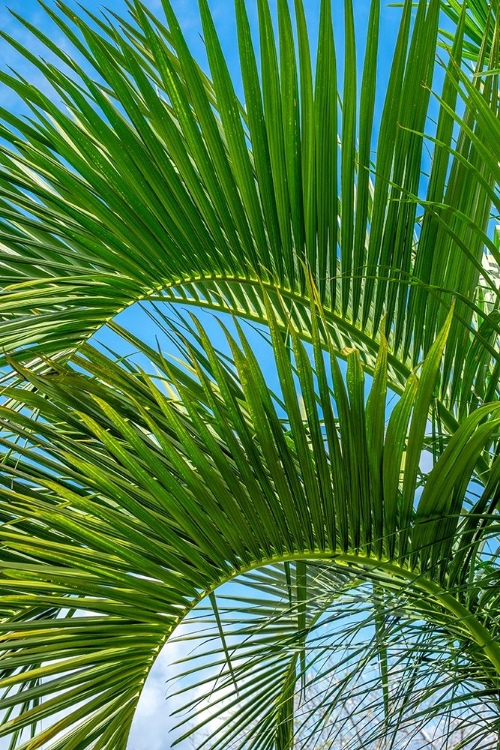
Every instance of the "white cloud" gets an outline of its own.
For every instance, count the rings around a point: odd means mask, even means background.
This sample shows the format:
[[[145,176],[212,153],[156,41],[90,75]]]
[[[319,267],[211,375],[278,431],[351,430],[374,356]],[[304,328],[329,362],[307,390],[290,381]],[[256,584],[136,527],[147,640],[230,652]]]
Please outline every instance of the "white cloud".
[[[171,642],[166,644],[158,656],[145,683],[138,705],[132,726],[128,744],[128,750],[169,750],[173,736],[170,731],[176,722],[171,716],[173,711],[183,706],[182,697],[171,697],[167,699],[167,684],[173,673],[172,666],[175,661],[184,657],[190,650],[189,645],[178,642]],[[193,745],[189,742],[183,742],[176,746],[179,750],[192,750]],[[176,636],[183,634],[180,627],[176,632]]]

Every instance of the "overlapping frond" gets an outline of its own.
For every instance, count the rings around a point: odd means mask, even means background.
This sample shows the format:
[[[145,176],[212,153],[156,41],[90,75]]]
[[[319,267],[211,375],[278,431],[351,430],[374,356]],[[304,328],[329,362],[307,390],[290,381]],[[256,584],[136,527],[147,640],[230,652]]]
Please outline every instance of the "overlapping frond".
[[[321,2],[318,48],[311,53],[302,2],[295,3],[295,33],[286,0],[279,1],[277,38],[267,0],[261,0],[259,8],[260,63],[243,1],[235,4],[243,93],[241,101],[226,65],[207,3],[199,5],[211,78],[207,78],[191,55],[169,2],[165,2],[166,27],[137,2],[130,4],[131,20],[77,15],[62,2],[46,10],[78,54],[73,58],[27,21],[25,27],[56,57],[58,65],[42,61],[12,39],[12,45],[44,75],[64,107],[23,79],[3,71],[2,83],[17,92],[32,113],[28,120],[2,111],[2,349],[54,356],[77,345],[130,302],[165,292],[171,299],[204,297],[212,305],[251,315],[259,283],[265,282],[298,304],[307,297],[306,266],[310,269],[331,326],[358,344],[370,363],[376,354],[382,325],[399,366],[399,385],[428,349],[445,319],[452,295],[459,298],[446,356],[441,398],[448,410],[469,406],[461,388],[465,352],[476,346],[487,362],[497,366],[487,391],[497,397],[498,356],[490,338],[498,334],[498,323],[480,306],[479,278],[495,301],[498,290],[483,268],[484,245],[498,255],[487,235],[491,202],[498,204],[494,184],[498,167],[489,160],[495,142],[477,121],[477,106],[495,115],[499,107],[495,77],[477,78],[470,91],[459,88],[464,28],[470,32],[470,14],[464,5],[452,47],[447,51],[438,112],[433,111],[430,90],[435,75],[440,3],[421,0],[413,19],[411,1],[405,4],[385,98],[376,83],[380,20],[378,0],[372,3],[365,60],[357,93],[357,53],[350,1],[345,6],[345,60],[336,61],[330,2]],[[490,13],[478,59],[479,71],[498,67],[498,33],[494,13]],[[432,149],[429,177],[422,182],[427,147]],[[431,118],[437,118],[434,141],[425,140]],[[374,125],[375,107],[383,108],[377,135]]]
[[[45,699],[1,727],[4,734],[69,707],[70,711],[25,746],[35,749],[67,727],[72,731],[54,747],[116,747],[123,741],[146,675],[164,640],[201,598],[240,573],[284,560],[332,560],[341,569],[411,595],[411,605],[424,619],[433,617],[478,665],[479,681],[489,686],[500,666],[500,649],[496,643],[496,595],[480,581],[475,599],[466,584],[484,558],[479,549],[495,524],[500,465],[498,457],[490,462],[482,495],[473,509],[467,508],[467,489],[476,465],[499,434],[500,408],[496,403],[476,410],[460,427],[427,475],[424,489],[417,503],[421,453],[429,443],[427,417],[452,319],[451,315],[419,372],[412,377],[385,425],[386,345],[382,344],[369,397],[365,402],[363,369],[356,349],[348,353],[345,381],[321,312],[311,311],[312,345],[310,353],[294,331],[285,342],[269,303],[267,313],[279,384],[276,394],[269,390],[255,354],[237,323],[238,337],[225,330],[232,357],[218,353],[195,318],[188,335],[173,326],[177,341],[184,341],[187,370],[144,345],[143,350],[158,370],[155,375],[113,361],[90,345],[83,346],[70,365],[55,365],[51,375],[41,375],[14,365],[31,389],[14,384],[3,395],[26,404],[20,412],[1,406],[4,453],[2,468],[2,607],[5,613],[4,672],[0,687],[23,686],[19,691],[9,690],[0,708]],[[274,699],[266,687],[262,719],[280,749],[288,748],[293,733],[279,741],[284,689],[294,705],[295,675],[276,679]],[[305,632],[321,602],[308,591],[307,578],[299,579],[294,633]],[[291,652],[300,672],[300,638]],[[269,747],[269,731],[265,730],[255,747]]]
[[[218,617],[222,623],[231,666],[220,645],[219,632],[209,601],[198,607],[186,621],[186,633],[177,640],[189,654],[173,666],[169,694],[182,699],[182,708],[177,709],[178,730],[196,736],[204,730],[205,747],[267,747],[322,748],[342,746],[351,749],[384,743],[399,748],[412,747],[411,738],[416,735],[420,747],[432,736],[439,747],[436,717],[445,716],[456,729],[463,728],[468,743],[492,747],[496,725],[494,698],[490,690],[474,681],[480,670],[471,655],[455,648],[452,628],[426,623],[416,605],[415,590],[384,590],[371,580],[361,584],[357,572],[308,561],[301,581],[298,565],[268,567],[239,578],[237,583],[226,586],[217,598]],[[459,747],[460,732],[449,732],[448,744]],[[299,627],[299,609],[306,601],[307,616]],[[379,607],[383,605],[378,631],[372,627]],[[289,745],[278,742],[287,730]]]

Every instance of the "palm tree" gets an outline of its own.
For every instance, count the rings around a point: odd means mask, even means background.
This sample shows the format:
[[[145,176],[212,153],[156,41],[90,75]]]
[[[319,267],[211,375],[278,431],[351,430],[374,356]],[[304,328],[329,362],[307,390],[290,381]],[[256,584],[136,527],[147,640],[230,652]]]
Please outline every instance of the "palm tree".
[[[210,74],[192,56],[169,0],[163,0],[163,21],[137,0],[128,3],[130,16],[78,14],[60,0],[43,8],[66,41],[62,46],[26,20],[23,26],[59,63],[48,62],[3,34],[52,86],[53,96],[11,72],[0,77],[31,111],[25,118],[2,108],[0,216],[2,399],[1,548],[1,736],[11,736],[11,748],[125,749],[140,693],[158,653],[187,617],[205,630],[204,662],[218,671],[216,684],[189,661],[186,671],[211,691],[211,703],[186,695],[191,730],[220,714],[209,725],[210,746],[284,750],[335,746],[337,708],[350,705],[351,747],[403,747],[401,738],[434,717],[448,717],[450,743],[458,726],[477,748],[492,747],[499,730],[500,631],[499,540],[500,459],[499,244],[494,228],[499,179],[499,4],[485,0],[405,0],[387,86],[376,83],[382,36],[379,0],[371,0],[364,57],[360,66],[353,0],[343,2],[342,56],[337,58],[330,0],[320,2],[317,50],[311,44],[302,0],[278,0],[276,18],[267,0],[257,0],[258,28],[254,35],[244,0],[234,0],[243,96],[226,63],[207,1],[198,0]],[[118,312],[142,300],[183,361],[119,325]],[[271,391],[244,319],[250,321],[272,348],[278,386]],[[136,361],[97,346],[93,337],[105,325],[142,355]],[[199,308],[223,313],[216,344],[209,339]],[[239,584],[225,600],[218,589],[232,580]],[[194,316],[175,313],[192,305]]]

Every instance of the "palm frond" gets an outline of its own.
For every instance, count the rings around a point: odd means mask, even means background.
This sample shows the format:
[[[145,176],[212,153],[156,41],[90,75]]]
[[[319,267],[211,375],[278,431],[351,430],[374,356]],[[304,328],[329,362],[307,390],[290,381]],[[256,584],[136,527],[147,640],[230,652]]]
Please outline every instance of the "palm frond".
[[[412,378],[384,428],[382,423],[381,383],[385,378],[386,358],[383,344],[369,402],[365,403],[362,369],[357,351],[349,352],[345,382],[320,309],[311,311],[313,345],[311,355],[293,331],[289,346],[283,339],[270,302],[266,306],[279,386],[277,394],[270,390],[249,341],[236,321],[237,338],[225,328],[231,358],[216,351],[198,320],[183,329],[170,322],[171,332],[185,345],[186,370],[157,352],[155,375],[113,361],[89,345],[49,376],[14,365],[32,388],[6,387],[5,397],[22,400],[37,416],[1,406],[6,451],[3,463],[3,604],[8,632],[3,663],[8,671],[0,686],[23,685],[5,699],[9,707],[38,696],[47,699],[7,723],[0,731],[5,734],[88,698],[85,703],[31,741],[35,748],[68,727],[75,746],[95,730],[96,747],[111,747],[131,717],[147,672],[164,640],[201,598],[241,573],[280,561],[323,560],[396,591],[410,593],[413,609],[443,626],[477,664],[478,680],[489,686],[500,666],[494,606],[480,581],[476,602],[471,612],[466,581],[485,556],[477,555],[478,533],[484,526],[491,531],[498,488],[498,459],[491,464],[483,496],[469,513],[465,494],[476,464],[499,431],[500,413],[498,403],[479,408],[464,421],[429,473],[415,511],[416,471],[424,445],[427,413],[453,314],[418,374]],[[313,588],[308,583],[296,597],[294,633],[303,632],[315,610]],[[281,704],[283,688],[292,701],[296,682],[276,676],[274,699],[266,689],[264,719]],[[90,612],[82,628],[80,618],[31,620],[32,607]],[[295,668],[307,669],[298,659],[300,641],[293,648]],[[96,696],[102,668],[109,679]],[[461,580],[456,579],[456,553],[461,554]],[[88,640],[95,622],[103,637]],[[16,624],[19,619],[29,622],[29,636]],[[32,690],[29,681],[40,678],[43,683]],[[116,703],[125,690],[128,700]]]
[[[169,3],[165,3],[167,27],[136,2],[130,6],[132,19],[80,17],[62,3],[49,14],[86,62],[81,64],[56,48],[48,36],[25,21],[28,30],[69,68],[70,74],[34,56],[14,40],[8,39],[45,77],[68,111],[21,78],[2,72],[2,83],[16,91],[33,113],[28,121],[4,111],[2,166],[5,181],[2,196],[3,350],[52,355],[75,348],[127,304],[164,293],[172,300],[199,301],[252,316],[262,281],[308,311],[305,263],[312,273],[329,322],[342,337],[356,340],[369,366],[375,362],[382,322],[398,367],[396,388],[426,353],[445,319],[451,295],[459,298],[447,352],[441,405],[449,412],[468,406],[460,390],[464,348],[485,347],[478,331],[488,314],[477,303],[484,242],[493,249],[487,234],[496,159],[490,159],[493,140],[477,123],[477,100],[467,93],[463,115],[457,94],[464,30],[469,29],[471,17],[464,7],[445,71],[426,197],[420,189],[439,24],[439,2],[420,2],[413,24],[410,1],[405,4],[381,121],[376,162],[369,159],[375,136],[373,118],[375,102],[382,99],[375,80],[380,6],[372,4],[358,115],[356,92],[356,52],[350,4],[346,6],[344,78],[337,80],[330,2],[322,1],[316,71],[313,81],[304,8],[296,2],[297,50],[287,1],[278,2],[278,40],[274,33],[267,0],[259,3],[261,73],[243,2],[235,5],[245,103],[237,98],[207,4],[200,5],[211,77],[210,81],[192,57]],[[480,64],[494,69],[498,54],[494,17],[488,18]],[[475,89],[485,111],[497,113],[497,95],[491,77]],[[497,363],[496,347],[486,346],[485,359]]]

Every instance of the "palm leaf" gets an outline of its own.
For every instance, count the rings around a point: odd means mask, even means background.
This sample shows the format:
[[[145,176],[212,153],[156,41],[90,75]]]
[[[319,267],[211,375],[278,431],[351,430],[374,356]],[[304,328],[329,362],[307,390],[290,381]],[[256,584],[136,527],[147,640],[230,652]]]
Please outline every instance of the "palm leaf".
[[[475,321],[471,304],[476,296],[488,210],[492,197],[490,176],[485,177],[486,153],[471,136],[476,111],[467,108],[455,158],[448,155],[454,136],[450,124],[459,106],[453,88],[461,53],[461,30],[457,33],[444,81],[440,119],[421,231],[415,221],[426,126],[440,3],[420,3],[414,26],[410,26],[411,2],[405,6],[381,123],[377,161],[371,165],[367,155],[373,140],[373,107],[378,95],[373,74],[377,52],[378,3],[373,4],[359,115],[354,95],[355,40],[347,11],[342,113],[339,120],[336,101],[342,83],[329,73],[335,57],[328,2],[322,3],[315,95],[302,5],[297,3],[298,59],[295,54],[287,2],[279,2],[279,44],[275,41],[266,0],[259,5],[263,77],[257,76],[255,51],[242,3],[237,8],[242,73],[248,114],[234,92],[208,8],[201,6],[212,80],[208,80],[191,55],[168,3],[166,28],[137,3],[132,6],[133,22],[79,18],[62,3],[52,17],[86,59],[85,68],[59,51],[55,52],[73,69],[72,79],[10,40],[40,70],[70,111],[66,113],[24,80],[2,73],[2,83],[13,88],[34,112],[28,123],[7,113],[2,158],[5,182],[2,240],[4,244],[3,347],[52,355],[77,345],[127,304],[162,293],[196,303],[200,297],[217,307],[254,315],[253,303],[234,289],[248,288],[250,297],[259,296],[257,279],[266,281],[296,306],[305,304],[304,261],[310,267],[331,326],[358,343],[368,365],[374,366],[382,315],[398,368],[393,385],[399,388],[435,337],[446,316],[450,289],[461,296],[449,343],[445,373],[454,371],[454,379],[439,397],[448,411],[460,403],[461,357],[458,347],[471,347],[485,314]],[[484,108],[497,111],[493,85],[483,90]],[[496,44],[483,48],[482,59],[495,67]],[[476,196],[456,188],[472,176],[477,188]],[[53,42],[28,23],[28,29],[54,53]],[[329,178],[340,163],[340,195]],[[455,242],[466,222],[472,239]],[[337,120],[343,143],[339,156],[335,136]],[[439,264],[433,263],[436,233],[439,237]]]
[[[194,605],[223,581],[273,561],[309,559],[330,560],[395,591],[411,593],[413,608],[441,623],[451,640],[459,638],[477,667],[477,679],[490,686],[500,664],[500,651],[492,638],[496,627],[491,603],[481,603],[480,616],[466,608],[467,587],[447,587],[456,549],[462,549],[460,528],[468,541],[494,507],[498,460],[493,466],[480,507],[467,514],[466,489],[476,464],[500,424],[498,404],[483,407],[466,419],[430,472],[415,514],[404,511],[405,485],[400,485],[401,463],[422,450],[422,399],[428,400],[446,336],[446,328],[407,396],[413,415],[403,421],[405,451],[386,453],[384,431],[379,432],[381,464],[371,461],[364,437],[367,422],[362,370],[355,352],[348,355],[347,383],[338,369],[335,350],[321,315],[312,309],[315,350],[322,356],[311,364],[299,339],[292,337],[293,353],[286,348],[270,304],[267,312],[280,389],[276,396],[269,389],[247,338],[239,326],[237,339],[226,329],[232,360],[217,353],[201,327],[170,328],[185,344],[188,369],[183,373],[159,354],[155,362],[162,368],[154,378],[130,365],[115,364],[88,345],[55,375],[39,375],[16,365],[33,389],[5,388],[7,398],[21,398],[40,418],[2,407],[6,427],[3,495],[4,607],[14,606],[16,618],[33,605],[89,611],[88,627],[73,632],[79,621],[71,618],[47,630],[46,618],[29,622],[32,641],[25,641],[24,628],[5,642],[4,668],[29,668],[5,676],[0,685],[21,684],[24,688],[6,698],[8,706],[39,696],[46,698],[37,707],[11,719],[1,730],[5,734],[88,698],[88,702],[37,736],[37,746],[67,728],[72,730],[65,742],[80,742],[95,730],[106,747],[117,741],[115,728],[129,722],[144,678],[160,646]],[[266,688],[262,696],[262,721],[292,698],[294,687],[286,667],[284,677],[273,681],[274,699]],[[297,595],[294,632],[300,636],[317,606],[313,582]],[[322,392],[314,384],[327,348],[333,379]],[[340,416],[330,418],[334,454],[329,453],[319,417],[332,409]],[[375,498],[371,493],[382,475],[396,487],[395,510],[387,491]],[[339,461],[349,461],[350,482],[334,497]],[[369,508],[378,505],[384,519],[384,538],[375,537],[375,519]],[[108,665],[101,693],[95,697],[96,669]],[[232,681],[239,675],[225,643],[223,663],[231,665]],[[398,409],[389,418],[387,438],[402,418]],[[269,731],[284,732],[281,708]],[[89,637],[94,620],[104,635],[97,641]],[[306,671],[306,662],[295,661],[300,650],[293,646],[295,668]],[[470,554],[462,561],[474,570],[479,558]],[[42,677],[43,683],[33,692],[27,681]],[[117,706],[116,695],[125,690],[130,699]],[[404,560],[411,540],[412,565]],[[298,400],[300,393],[306,407],[303,418]],[[377,396],[381,387],[376,379],[372,388]],[[452,493],[453,504],[442,503]]]

